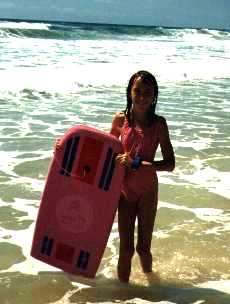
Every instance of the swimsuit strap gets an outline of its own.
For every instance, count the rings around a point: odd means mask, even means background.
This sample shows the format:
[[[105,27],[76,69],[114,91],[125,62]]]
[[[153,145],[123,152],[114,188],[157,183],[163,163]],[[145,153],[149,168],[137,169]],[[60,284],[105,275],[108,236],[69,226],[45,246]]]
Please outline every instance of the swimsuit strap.
[[[144,138],[141,135],[142,131],[140,130],[141,131],[136,130],[136,128],[132,126],[131,127],[129,126],[127,118],[125,118],[122,128],[121,133],[121,137],[124,148],[128,153],[132,153],[134,148],[136,148],[137,151],[136,151],[135,155],[137,155],[143,144],[143,142]],[[129,141],[133,139],[131,138],[134,137],[132,145],[128,148],[127,146]],[[138,140],[137,136],[138,137],[142,137],[142,138]]]

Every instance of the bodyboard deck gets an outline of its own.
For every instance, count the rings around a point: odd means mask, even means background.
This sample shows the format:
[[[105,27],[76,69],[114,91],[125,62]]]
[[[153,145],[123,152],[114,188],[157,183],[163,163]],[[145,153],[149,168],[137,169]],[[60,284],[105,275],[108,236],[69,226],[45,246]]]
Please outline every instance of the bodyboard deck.
[[[122,152],[122,146],[119,140],[113,136],[107,133],[87,126],[78,125],[69,129],[60,141],[60,147],[54,151],[54,156],[50,165],[42,197],[35,228],[31,252],[32,256],[37,259],[68,272],[93,278],[99,266],[107,243],[114,219],[117,208],[120,195],[124,172],[123,168],[114,161],[117,154]]]

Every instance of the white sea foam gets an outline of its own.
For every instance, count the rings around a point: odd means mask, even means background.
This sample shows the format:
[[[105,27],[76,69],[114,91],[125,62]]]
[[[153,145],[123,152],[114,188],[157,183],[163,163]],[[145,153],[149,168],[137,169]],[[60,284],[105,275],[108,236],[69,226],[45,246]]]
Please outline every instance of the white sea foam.
[[[37,215],[38,209],[36,206],[37,205],[37,201],[28,200],[16,198],[14,204],[14,209],[21,211],[26,212],[26,215],[20,217],[20,221],[27,220],[33,220],[34,223],[29,226],[29,228],[18,230],[1,229],[1,233],[0,236],[3,240],[7,235],[7,242],[11,244],[19,246],[22,250],[22,253],[25,258],[25,261],[13,264],[11,267],[2,272],[13,272],[18,271],[22,273],[27,274],[35,275],[42,271],[61,271],[56,268],[49,265],[38,260],[37,260],[30,256],[30,252],[32,243],[33,234],[35,226],[35,222]],[[1,203],[2,206],[10,206],[9,204],[2,202]]]
[[[199,71],[189,64],[161,64],[159,67],[156,63],[151,66],[144,63],[128,64],[123,62],[119,62],[115,65],[110,63],[104,64],[98,63],[84,64],[84,66],[71,64],[72,67],[50,67],[48,71],[47,68],[38,68],[34,69],[30,68],[13,68],[10,70],[4,71],[0,71],[0,77],[1,81],[0,86],[0,90],[22,90],[25,88],[41,91],[65,93],[69,93],[80,92],[84,89],[100,87],[109,87],[113,86],[122,88],[126,86],[130,75],[137,70],[144,69],[148,69],[153,72],[157,71],[158,78],[162,84],[165,82],[172,81],[203,80],[210,80],[214,78],[224,78],[228,77],[228,71],[226,68],[226,64],[217,64],[208,72],[207,73],[208,67],[203,65]],[[47,81],[47,72],[49,75],[50,81]],[[200,67],[200,62],[196,64]]]
[[[5,22],[0,22],[0,29],[2,28],[19,29],[36,29],[49,30],[49,24],[41,23],[17,22],[9,22],[3,21]]]
[[[180,178],[189,182],[190,183],[194,184],[207,189],[211,192],[215,193],[228,199],[230,199],[230,186],[229,182],[230,174],[229,172],[221,172],[213,168],[209,167],[202,167],[203,161],[197,159],[191,161],[191,164],[197,167],[197,170],[192,174],[185,174],[181,172],[179,174]]]
[[[213,141],[211,138],[202,138],[198,139],[189,141],[182,141],[184,140],[179,141],[173,140],[173,145],[175,148],[180,147],[186,147],[192,148],[197,151],[202,151],[204,149],[208,148]]]
[[[209,281],[196,285],[203,288],[209,288],[220,291],[225,293],[230,294],[230,280],[221,280],[217,281]]]
[[[171,204],[173,203],[164,202],[160,201],[159,208],[166,208],[178,210],[184,210],[190,212],[196,216],[197,218],[207,222],[214,222],[219,224],[222,225],[222,228],[217,227],[217,230],[215,230],[216,228],[213,229],[212,232],[219,230],[223,229],[227,231],[230,231],[230,213],[225,213],[224,210],[215,208],[189,208],[185,206],[181,205]],[[208,233],[206,234],[211,233],[211,229],[205,232]]]

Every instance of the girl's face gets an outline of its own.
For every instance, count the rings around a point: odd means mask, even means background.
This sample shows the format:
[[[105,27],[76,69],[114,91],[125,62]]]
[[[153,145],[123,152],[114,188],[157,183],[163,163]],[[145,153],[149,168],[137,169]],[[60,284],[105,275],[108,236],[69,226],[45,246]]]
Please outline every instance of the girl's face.
[[[135,78],[133,85],[131,89],[131,95],[133,107],[133,111],[135,112],[139,112],[146,113],[149,109],[152,103],[155,98],[154,87],[145,83],[144,83],[140,76],[136,80]]]

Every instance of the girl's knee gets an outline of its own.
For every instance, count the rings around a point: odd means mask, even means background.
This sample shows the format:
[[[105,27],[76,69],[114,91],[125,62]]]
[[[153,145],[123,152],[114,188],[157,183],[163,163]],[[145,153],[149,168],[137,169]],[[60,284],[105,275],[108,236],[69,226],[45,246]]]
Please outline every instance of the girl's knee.
[[[121,246],[120,251],[120,256],[121,258],[132,259],[133,256],[135,251],[134,248],[122,248]]]
[[[137,245],[136,249],[136,253],[137,252],[139,256],[147,256],[151,255],[150,248],[148,248],[142,247]]]

